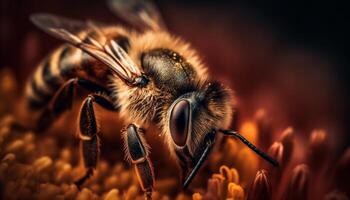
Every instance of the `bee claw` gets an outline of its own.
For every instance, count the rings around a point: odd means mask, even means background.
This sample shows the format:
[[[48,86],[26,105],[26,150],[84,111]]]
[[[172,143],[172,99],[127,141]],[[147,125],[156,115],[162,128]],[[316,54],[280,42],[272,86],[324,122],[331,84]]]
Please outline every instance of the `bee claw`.
[[[80,192],[81,190],[81,186],[78,182],[77,180],[75,183],[74,181],[74,184],[77,188]]]
[[[88,169],[85,175],[76,181],[74,183],[80,192],[82,188],[81,186],[85,183],[87,179],[91,177],[93,174],[93,169]]]

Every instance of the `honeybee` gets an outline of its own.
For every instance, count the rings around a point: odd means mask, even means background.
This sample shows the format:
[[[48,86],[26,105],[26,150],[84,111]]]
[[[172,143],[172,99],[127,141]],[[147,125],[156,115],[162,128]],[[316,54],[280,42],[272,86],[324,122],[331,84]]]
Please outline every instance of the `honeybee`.
[[[159,14],[154,5],[147,1],[135,0],[130,1],[116,0],[109,0],[108,4],[112,11],[124,18],[140,30],[130,30],[120,26],[108,25],[92,21],[83,22],[48,14],[33,14],[30,19],[38,27],[49,34],[68,43],[58,48],[42,61],[27,84],[25,95],[29,110],[40,112],[35,128],[40,131],[49,127],[56,118],[72,107],[74,93],[76,88],[81,88],[91,92],[84,100],[80,109],[78,128],[86,174],[74,183],[79,187],[92,175],[97,165],[99,154],[99,132],[93,104],[98,104],[106,109],[117,112],[130,124],[122,132],[127,160],[133,164],[141,187],[147,198],[151,198],[154,181],[154,175],[152,163],[149,157],[149,147],[144,136],[144,130],[151,124],[158,126],[172,156],[180,166],[183,186],[186,189],[206,159],[214,145],[218,133],[237,138],[273,165],[278,166],[276,161],[258,149],[237,132],[229,129],[234,107],[233,103],[234,97],[230,89],[217,81],[211,79],[207,73],[207,67],[202,63],[198,54],[188,43],[168,32]]]

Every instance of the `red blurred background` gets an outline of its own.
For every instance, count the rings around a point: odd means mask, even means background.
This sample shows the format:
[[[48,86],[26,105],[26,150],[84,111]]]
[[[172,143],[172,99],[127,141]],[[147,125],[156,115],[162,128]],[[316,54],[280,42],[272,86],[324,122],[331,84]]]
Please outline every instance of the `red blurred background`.
[[[345,5],[338,2],[316,3],[300,1],[269,2],[263,1],[236,1],[232,2],[218,1],[156,1],[170,31],[190,42],[201,54],[208,65],[213,78],[218,79],[231,86],[235,91],[238,101],[238,109],[242,118],[251,118],[257,109],[264,108],[270,116],[276,130],[279,131],[290,125],[302,136],[308,137],[312,129],[318,128],[326,129],[329,133],[329,137],[335,144],[339,145],[339,153],[349,144],[349,137],[348,132],[350,124],[347,116],[349,111],[348,72],[347,65],[349,61],[345,54],[345,43],[348,39],[346,32],[346,26]],[[61,43],[37,29],[29,22],[28,17],[31,13],[40,12],[48,12],[80,19],[85,19],[89,18],[119,24],[125,24],[122,20],[112,14],[108,9],[103,1],[81,0],[72,1],[64,0],[1,0],[0,43],[1,49],[0,68],[7,67],[13,69],[17,78],[22,85],[40,60],[49,51]]]

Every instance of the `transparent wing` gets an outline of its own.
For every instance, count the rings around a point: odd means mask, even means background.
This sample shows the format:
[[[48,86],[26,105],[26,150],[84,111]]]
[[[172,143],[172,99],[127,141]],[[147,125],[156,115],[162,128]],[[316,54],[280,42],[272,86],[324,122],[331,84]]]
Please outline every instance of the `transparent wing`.
[[[107,0],[109,8],[116,14],[120,16],[133,25],[138,26],[142,28],[148,28],[156,31],[159,30],[165,30],[166,28],[163,22],[160,14],[155,5],[149,0]]]
[[[130,85],[134,84],[136,78],[141,76],[141,72],[128,55],[116,42],[105,37],[98,24],[91,21],[83,22],[49,14],[33,14],[30,18],[33,23],[41,29],[51,35],[59,39],[61,39],[81,49],[98,60],[105,64],[120,78],[125,82]],[[86,36],[82,39],[81,32],[89,30],[94,31],[102,41],[98,41],[92,37]]]

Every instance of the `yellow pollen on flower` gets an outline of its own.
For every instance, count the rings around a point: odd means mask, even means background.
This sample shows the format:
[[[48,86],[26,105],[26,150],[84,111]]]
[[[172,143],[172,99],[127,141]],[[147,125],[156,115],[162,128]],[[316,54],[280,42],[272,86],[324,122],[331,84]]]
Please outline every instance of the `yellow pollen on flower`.
[[[239,185],[234,183],[229,183],[228,188],[228,192],[227,197],[233,200],[243,200],[244,198],[244,192],[243,188]]]

